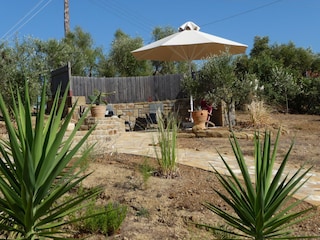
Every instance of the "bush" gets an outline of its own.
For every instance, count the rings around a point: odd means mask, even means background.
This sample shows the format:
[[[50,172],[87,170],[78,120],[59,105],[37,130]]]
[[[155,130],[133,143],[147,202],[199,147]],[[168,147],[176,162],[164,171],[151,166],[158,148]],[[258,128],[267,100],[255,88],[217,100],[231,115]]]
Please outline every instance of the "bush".
[[[109,236],[114,234],[120,227],[126,216],[127,212],[127,207],[123,205],[116,203],[109,203],[105,206],[97,206],[93,204],[88,207],[84,215],[84,220],[80,226],[80,230],[93,233],[99,233],[104,234]],[[91,216],[101,212],[104,212],[104,214],[100,214],[94,217],[86,218],[85,216]]]

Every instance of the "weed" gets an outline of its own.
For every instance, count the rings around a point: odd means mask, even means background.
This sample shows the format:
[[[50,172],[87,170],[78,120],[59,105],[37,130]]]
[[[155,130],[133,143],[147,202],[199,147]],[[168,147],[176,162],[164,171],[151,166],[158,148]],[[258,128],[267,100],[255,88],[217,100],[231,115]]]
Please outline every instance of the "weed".
[[[146,186],[148,180],[153,173],[154,172],[154,168],[148,163],[148,159],[146,157],[144,161],[139,167],[139,170],[142,175],[144,184]]]
[[[136,215],[139,216],[148,218],[150,214],[149,210],[143,207],[139,209],[138,208]]]

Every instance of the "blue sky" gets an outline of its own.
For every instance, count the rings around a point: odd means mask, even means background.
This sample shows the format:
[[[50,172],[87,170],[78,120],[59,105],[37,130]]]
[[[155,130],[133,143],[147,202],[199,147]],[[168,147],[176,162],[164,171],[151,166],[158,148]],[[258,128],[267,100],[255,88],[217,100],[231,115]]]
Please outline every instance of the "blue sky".
[[[71,31],[76,26],[80,26],[84,31],[90,33],[94,41],[95,46],[102,46],[105,51],[109,50],[116,30],[120,29],[132,37],[143,37],[145,45],[152,41],[152,30],[157,26],[163,27],[168,26],[176,28],[188,21],[192,21],[201,27],[201,31],[249,45],[246,53],[248,54],[253,45],[255,36],[268,36],[271,44],[286,44],[291,41],[298,47],[311,48],[314,53],[320,53],[320,33],[319,26],[320,0],[201,0],[195,1],[183,0],[163,0],[159,1],[137,0],[69,0],[70,8],[70,21]],[[30,36],[44,40],[55,38],[60,39],[64,37],[63,6],[63,0],[8,0],[1,3],[2,12],[0,16],[0,40],[12,40],[16,35],[20,38]]]

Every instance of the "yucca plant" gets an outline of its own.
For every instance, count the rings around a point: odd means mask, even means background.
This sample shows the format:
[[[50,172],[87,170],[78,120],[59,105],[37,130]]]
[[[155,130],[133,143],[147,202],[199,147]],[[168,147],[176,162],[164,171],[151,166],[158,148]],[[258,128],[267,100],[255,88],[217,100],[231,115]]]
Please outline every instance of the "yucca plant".
[[[6,233],[9,238],[18,239],[68,239],[60,227],[71,222],[67,216],[86,206],[88,200],[96,197],[102,189],[97,187],[77,195],[65,197],[69,191],[79,185],[88,175],[83,174],[79,165],[93,147],[87,148],[80,158],[71,162],[75,154],[87,139],[93,128],[72,148],[73,138],[84,119],[85,113],[69,136],[65,136],[66,131],[72,117],[75,107],[71,111],[64,119],[62,118],[65,107],[67,92],[59,99],[60,91],[58,90],[53,102],[53,106],[49,115],[45,117],[46,82],[42,89],[40,106],[34,125],[32,119],[30,99],[27,85],[24,98],[19,94],[14,98],[14,91],[12,91],[13,107],[11,116],[0,94],[0,107],[6,126],[8,134],[8,140],[1,140],[0,149],[1,154],[0,163],[0,229]],[[71,219],[76,222],[81,219]]]
[[[278,143],[280,135],[280,128],[279,130],[272,151],[271,134],[269,131],[265,131],[263,144],[261,141],[259,132],[255,133],[254,147],[255,151],[254,157],[255,161],[255,179],[251,179],[247,165],[239,144],[235,136],[230,140],[241,174],[241,178],[237,177],[235,173],[220,153],[220,156],[229,173],[229,176],[225,176],[220,173],[212,166],[220,182],[228,194],[227,195],[216,190],[215,191],[235,213],[231,213],[208,202],[204,203],[204,206],[224,219],[228,225],[234,228],[234,231],[227,230],[205,225],[204,226],[230,234],[239,239],[254,239],[258,240],[267,239],[284,239],[303,238],[301,237],[293,237],[289,227],[298,222],[302,221],[311,215],[307,214],[313,207],[299,211],[295,211],[295,207],[301,203],[304,199],[291,202],[288,201],[303,185],[308,179],[304,179],[311,168],[304,170],[302,165],[292,176],[284,173],[285,167],[289,157],[293,144],[293,142],[278,169],[274,168]]]

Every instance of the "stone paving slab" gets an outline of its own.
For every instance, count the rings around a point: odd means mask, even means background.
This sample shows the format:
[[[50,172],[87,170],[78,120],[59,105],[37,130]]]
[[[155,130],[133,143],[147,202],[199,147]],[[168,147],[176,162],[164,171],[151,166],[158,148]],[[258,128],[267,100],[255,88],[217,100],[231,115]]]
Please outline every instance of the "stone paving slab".
[[[112,146],[110,149],[114,152],[131,154],[155,157],[155,148],[154,143],[157,143],[157,132],[148,132],[140,131],[138,132],[127,132],[123,133],[116,139],[112,142]],[[227,174],[227,170],[223,164],[219,156],[216,152],[204,151],[198,151],[191,149],[177,149],[178,163],[199,168],[210,171],[212,171],[211,163],[220,173]],[[311,170],[308,175],[309,179],[299,191],[294,196],[299,199],[307,197],[306,201],[317,206],[320,206],[320,173]],[[223,155],[223,156],[234,171],[237,172],[238,166],[235,159],[232,157]],[[247,162],[252,161],[250,165],[249,172],[254,175],[254,169],[253,158],[246,158]],[[293,173],[298,169],[293,166],[287,165],[286,168],[288,174]],[[276,167],[280,165],[275,165]]]

